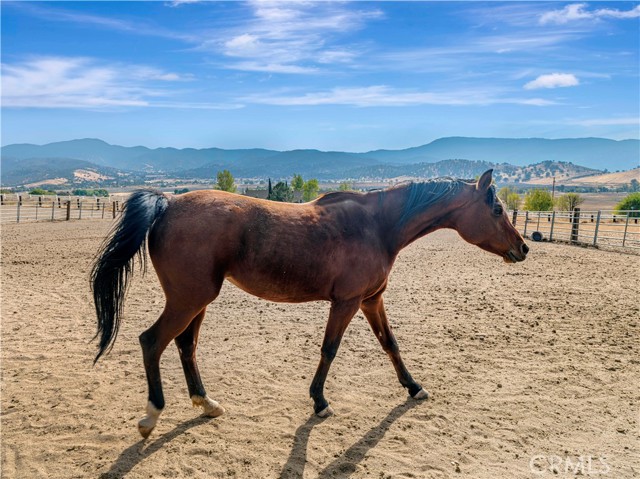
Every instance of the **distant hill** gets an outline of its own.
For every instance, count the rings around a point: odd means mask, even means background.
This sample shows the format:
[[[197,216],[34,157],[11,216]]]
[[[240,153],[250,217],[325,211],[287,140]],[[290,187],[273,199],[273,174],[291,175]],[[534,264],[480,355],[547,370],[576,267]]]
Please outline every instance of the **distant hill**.
[[[446,160],[433,163],[421,163],[410,165],[377,165],[353,169],[346,172],[347,178],[358,179],[381,180],[389,178],[406,179],[414,179],[449,176],[473,179],[488,169],[494,169],[494,177],[498,183],[507,184],[534,184],[541,183],[548,178],[549,184],[555,175],[557,181],[567,180],[571,178],[600,174],[602,171],[575,165],[571,163],[546,161],[526,166],[518,166],[505,163],[499,164],[482,161],[459,160]]]
[[[569,186],[583,186],[592,187],[596,186],[617,187],[627,184],[630,184],[633,179],[640,182],[640,168],[636,168],[631,170],[620,172],[596,175],[572,177],[564,183]]]
[[[294,173],[323,180],[410,177],[420,178],[442,176],[473,177],[493,166],[502,182],[523,183],[555,176],[565,178],[598,174],[603,170],[619,170],[637,167],[640,156],[640,140],[618,141],[596,138],[554,140],[538,139],[515,139],[451,137],[443,138],[422,146],[401,150],[378,150],[365,153],[331,152],[308,150],[279,151],[263,149],[241,149],[229,150],[217,148],[193,149],[130,147],[111,145],[99,139],[87,139],[58,142],[45,145],[19,144],[8,145],[1,148],[2,184],[6,186],[26,184],[46,180],[65,178],[71,182],[107,177],[113,178],[113,184],[128,184],[141,178],[190,178],[213,179],[217,170],[228,168],[235,176],[244,178],[289,177]],[[90,174],[80,175],[74,171],[85,168],[93,169],[98,176]]]
[[[211,162],[218,162],[226,164],[241,163],[257,159],[261,159],[280,152],[261,149],[231,150],[215,148],[199,149],[187,148],[183,149],[169,148],[159,148],[151,149],[143,146],[127,147],[112,145],[98,139],[80,139],[42,145],[24,144],[15,144],[2,147],[1,152],[2,158],[24,159],[29,158],[70,158],[87,161],[99,166],[106,166],[125,170],[153,172],[167,172],[180,171],[199,167]]]
[[[544,139],[536,138],[514,139],[487,138],[450,137],[436,140],[426,145],[402,150],[379,150],[362,153],[365,157],[372,158],[384,163],[398,164],[432,162],[455,158],[463,158],[476,161],[485,161],[497,163],[507,163],[519,166],[546,161],[555,161],[570,162],[594,169],[625,170],[639,166],[640,156],[640,140],[624,140],[618,141],[599,138],[563,139]]]
[[[30,158],[26,159],[2,158],[2,164],[1,177],[3,186],[28,185],[51,185],[60,186],[83,185],[102,185],[117,184],[125,177],[129,178],[131,175],[114,168],[99,166],[87,161],[68,158]]]

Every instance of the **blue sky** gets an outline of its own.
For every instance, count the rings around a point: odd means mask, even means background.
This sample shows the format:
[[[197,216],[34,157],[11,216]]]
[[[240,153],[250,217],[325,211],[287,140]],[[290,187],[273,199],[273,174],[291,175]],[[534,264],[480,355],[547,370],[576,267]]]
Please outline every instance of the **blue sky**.
[[[21,142],[37,143],[91,137],[122,145],[241,148],[258,147],[281,149],[310,148],[353,151],[416,146],[446,136],[565,138],[595,136],[617,139],[640,138],[639,48],[640,8],[639,2],[206,2],[184,1],[156,2],[2,2],[2,145]]]

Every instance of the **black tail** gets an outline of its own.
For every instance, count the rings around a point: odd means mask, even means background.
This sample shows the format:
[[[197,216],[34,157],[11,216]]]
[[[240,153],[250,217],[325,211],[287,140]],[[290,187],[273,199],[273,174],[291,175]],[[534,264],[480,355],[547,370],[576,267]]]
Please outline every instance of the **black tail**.
[[[91,283],[97,317],[97,330],[96,337],[100,336],[98,352],[94,364],[107,351],[112,347],[117,335],[123,310],[125,296],[133,270],[134,256],[138,254],[144,268],[145,265],[146,237],[153,223],[161,216],[168,206],[168,200],[160,191],[140,190],[133,193],[125,203],[122,216],[101,247],[91,273]]]

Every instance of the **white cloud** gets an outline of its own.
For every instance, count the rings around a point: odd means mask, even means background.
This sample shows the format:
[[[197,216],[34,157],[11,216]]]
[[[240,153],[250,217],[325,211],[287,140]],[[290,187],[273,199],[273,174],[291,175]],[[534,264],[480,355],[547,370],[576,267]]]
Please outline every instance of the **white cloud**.
[[[171,7],[178,7],[183,5],[188,4],[200,3],[202,1],[200,0],[173,0],[167,4]]]
[[[554,103],[547,100],[532,98],[508,98],[497,96],[494,92],[486,91],[429,92],[421,91],[398,90],[385,85],[377,85],[366,87],[339,87],[326,91],[307,93],[300,95],[290,95],[274,93],[255,95],[243,98],[243,101],[255,103],[283,106],[305,106],[340,105],[362,107],[394,107],[428,105],[439,105],[462,106],[472,105],[481,106],[501,103],[506,104],[517,104],[539,106],[546,106]]]
[[[59,8],[53,8],[32,2],[11,2],[11,8],[17,8],[22,12],[42,19],[48,22],[55,21],[67,24],[72,23],[85,27],[94,27],[132,34],[172,39],[187,42],[195,42],[199,39],[192,33],[180,33],[164,28],[157,24],[150,22],[137,20],[136,22],[115,17],[103,16],[97,15]]]
[[[553,74],[540,75],[536,79],[525,84],[523,89],[529,90],[540,89],[544,88],[549,89],[555,88],[576,86],[579,85],[579,80],[575,75],[563,73],[551,73]]]
[[[161,86],[166,83],[191,80],[190,76],[181,76],[176,73],[163,71],[156,68],[142,65],[120,64],[105,64],[89,58],[77,57],[42,57],[15,64],[2,64],[2,107],[100,109],[118,107],[158,107],[170,105],[177,107],[181,105],[185,108],[203,108],[207,105],[174,102],[170,103],[166,100],[176,93]],[[208,105],[213,108],[220,107],[216,105]]]
[[[208,51],[213,50],[231,58],[241,58],[246,61],[234,62],[223,65],[229,69],[278,73],[307,74],[318,72],[329,65],[351,63],[358,55],[358,47],[338,45],[341,36],[362,28],[367,21],[380,18],[383,14],[377,9],[354,7],[350,4],[339,2],[295,2],[273,1],[254,1],[247,3],[252,9],[252,17],[236,26],[203,40],[198,49]]]
[[[605,18],[614,18],[621,19],[636,18],[640,17],[640,4],[629,10],[623,11],[616,9],[607,8],[594,10],[588,10],[586,3],[577,3],[566,5],[562,10],[555,10],[542,14],[539,19],[539,24],[565,24],[573,21],[586,20],[595,20]]]

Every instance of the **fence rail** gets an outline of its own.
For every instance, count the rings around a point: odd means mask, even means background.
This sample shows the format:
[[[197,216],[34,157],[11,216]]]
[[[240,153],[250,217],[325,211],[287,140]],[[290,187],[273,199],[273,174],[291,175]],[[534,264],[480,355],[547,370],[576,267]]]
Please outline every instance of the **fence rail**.
[[[524,237],[549,241],[558,241],[600,247],[629,248],[640,250],[640,235],[639,212],[631,210],[625,211],[612,211],[608,210],[586,211],[577,208],[572,211],[526,211],[522,212],[512,211],[510,215],[514,225]]]
[[[0,202],[0,223],[15,223],[39,221],[57,221],[91,219],[113,219],[122,212],[122,201],[109,198],[81,197],[65,197],[45,196],[37,197],[10,195],[2,195]]]

